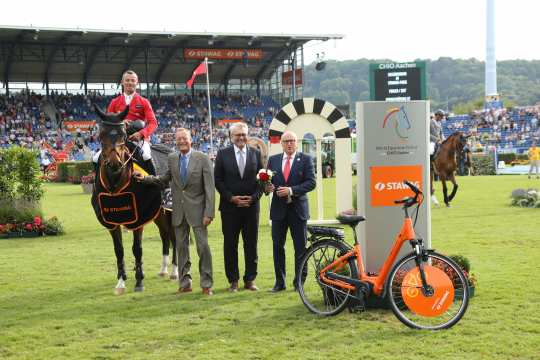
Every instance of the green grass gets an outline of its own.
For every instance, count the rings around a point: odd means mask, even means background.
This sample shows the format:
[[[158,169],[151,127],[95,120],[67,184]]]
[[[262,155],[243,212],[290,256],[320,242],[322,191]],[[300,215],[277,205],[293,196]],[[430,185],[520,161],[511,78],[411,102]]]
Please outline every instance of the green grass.
[[[516,187],[540,187],[540,183],[521,176],[459,178],[460,189],[451,209],[433,209],[432,214],[432,245],[439,251],[449,254],[462,254],[468,257],[480,282],[464,319],[447,331],[429,332],[411,330],[400,323],[390,311],[372,310],[358,314],[345,313],[329,318],[318,318],[305,309],[296,293],[291,290],[276,295],[266,292],[273,284],[273,272],[270,231],[266,221],[261,221],[259,244],[259,273],[257,283],[263,291],[254,294],[243,290],[234,295],[226,292],[227,282],[224,274],[219,216],[210,228],[210,240],[214,261],[215,297],[203,298],[196,286],[194,293],[181,296],[174,295],[178,284],[157,277],[161,258],[161,245],[155,225],[147,226],[144,239],[145,292],[134,294],[130,234],[125,234],[126,265],[130,268],[127,295],[113,296],[116,270],[112,241],[93,215],[88,196],[83,194],[79,185],[47,184],[43,208],[45,215],[57,215],[64,221],[66,235],[57,237],[0,240],[0,358],[39,359],[230,359],[235,358],[260,359],[275,358],[300,359],[397,359],[437,358],[442,359],[539,359],[540,327],[538,313],[540,306],[540,283],[538,279],[540,216],[539,210],[509,207],[509,193]],[[326,211],[333,214],[334,180],[328,180]],[[197,256],[192,245],[194,285],[198,285]],[[292,245],[287,240],[288,272],[292,272]],[[264,198],[261,219],[267,219],[268,199]]]

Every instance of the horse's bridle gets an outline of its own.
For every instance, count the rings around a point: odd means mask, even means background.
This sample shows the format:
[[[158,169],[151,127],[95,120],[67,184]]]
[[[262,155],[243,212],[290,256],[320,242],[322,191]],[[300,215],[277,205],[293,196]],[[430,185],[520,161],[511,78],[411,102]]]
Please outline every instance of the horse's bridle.
[[[135,147],[132,152],[128,151],[129,155],[127,159],[123,162],[120,168],[120,170],[124,169],[125,167],[128,163],[133,157],[135,152],[140,147],[139,145],[134,143]],[[111,126],[121,126],[125,127],[126,125],[123,121],[119,123],[117,122],[102,121],[102,125],[103,124]],[[118,146],[125,146],[126,142],[125,140],[127,136],[125,136],[123,142],[115,144],[115,148]]]

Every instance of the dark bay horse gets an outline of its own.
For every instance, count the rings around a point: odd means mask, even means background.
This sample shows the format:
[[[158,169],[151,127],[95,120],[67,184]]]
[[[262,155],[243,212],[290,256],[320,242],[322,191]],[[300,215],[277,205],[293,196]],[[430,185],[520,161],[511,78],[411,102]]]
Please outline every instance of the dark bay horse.
[[[143,281],[144,277],[142,257],[142,243],[143,227],[146,222],[153,220],[158,227],[164,246],[164,254],[166,243],[168,253],[169,242],[173,243],[173,250],[175,246],[174,232],[172,228],[170,211],[165,211],[161,205],[161,194],[159,189],[145,188],[139,188],[144,185],[132,180],[134,156],[135,150],[131,151],[126,144],[128,133],[124,119],[128,112],[128,107],[120,114],[107,114],[95,106],[100,122],[99,139],[102,146],[102,150],[92,196],[92,203],[97,217],[101,224],[108,229],[112,237],[117,261],[117,284],[114,292],[118,295],[125,293],[125,282],[127,278],[125,268],[121,226],[124,226],[133,231],[133,240],[132,251],[135,258],[135,291],[144,291]],[[174,254],[172,263],[176,264],[176,258]],[[144,191],[144,196],[137,195]]]
[[[468,137],[463,135],[461,132],[455,132],[442,142],[431,163],[430,179],[431,189],[431,195],[434,203],[439,204],[434,194],[433,182],[434,180],[434,174],[437,174],[442,184],[443,189],[444,201],[447,207],[450,207],[450,203],[455,196],[459,187],[455,179],[455,174],[457,167],[457,157],[463,150],[466,145],[467,139]],[[448,196],[446,181],[450,181],[453,186],[450,195]]]

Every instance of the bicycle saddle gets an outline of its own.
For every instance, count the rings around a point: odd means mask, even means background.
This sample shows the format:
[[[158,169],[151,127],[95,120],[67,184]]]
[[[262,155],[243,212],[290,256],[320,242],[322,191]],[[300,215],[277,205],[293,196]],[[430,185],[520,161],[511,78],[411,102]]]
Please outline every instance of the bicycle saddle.
[[[310,234],[315,235],[321,235],[333,237],[342,239],[344,236],[343,230],[340,228],[331,227],[317,226],[307,226],[307,229]]]
[[[365,221],[365,217],[358,215],[353,215],[341,214],[336,217],[336,218],[340,223],[348,225],[354,227],[360,222]]]

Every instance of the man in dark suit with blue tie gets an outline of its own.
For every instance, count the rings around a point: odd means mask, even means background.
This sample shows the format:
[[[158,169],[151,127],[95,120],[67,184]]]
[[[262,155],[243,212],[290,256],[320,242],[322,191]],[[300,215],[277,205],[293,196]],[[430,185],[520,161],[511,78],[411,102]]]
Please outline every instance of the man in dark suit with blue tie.
[[[270,217],[272,221],[272,232],[274,267],[276,280],[271,292],[278,292],[286,289],[285,244],[287,230],[290,229],[295,251],[295,273],[293,284],[296,290],[298,277],[298,266],[305,249],[307,238],[307,221],[309,217],[309,207],[307,193],[313,190],[316,184],[313,162],[310,156],[297,151],[298,143],[296,133],[287,130],[281,137],[281,144],[283,148],[283,153],[271,156],[268,161],[268,168],[274,172],[272,183],[266,186],[266,192],[274,192],[271,204]]]
[[[234,292],[238,291],[239,272],[238,263],[238,247],[240,231],[242,233],[245,264],[245,272],[243,278],[245,290],[257,291],[258,289],[254,282],[256,278],[258,261],[257,249],[259,218],[259,200],[263,191],[255,178],[262,165],[262,160],[259,150],[247,146],[248,126],[243,123],[236,123],[230,127],[230,134],[233,145],[220,150],[216,157],[214,171],[216,188],[220,194],[220,200],[219,209],[221,213],[222,225],[222,230],[224,238],[224,260],[226,276],[230,284],[229,291]]]

